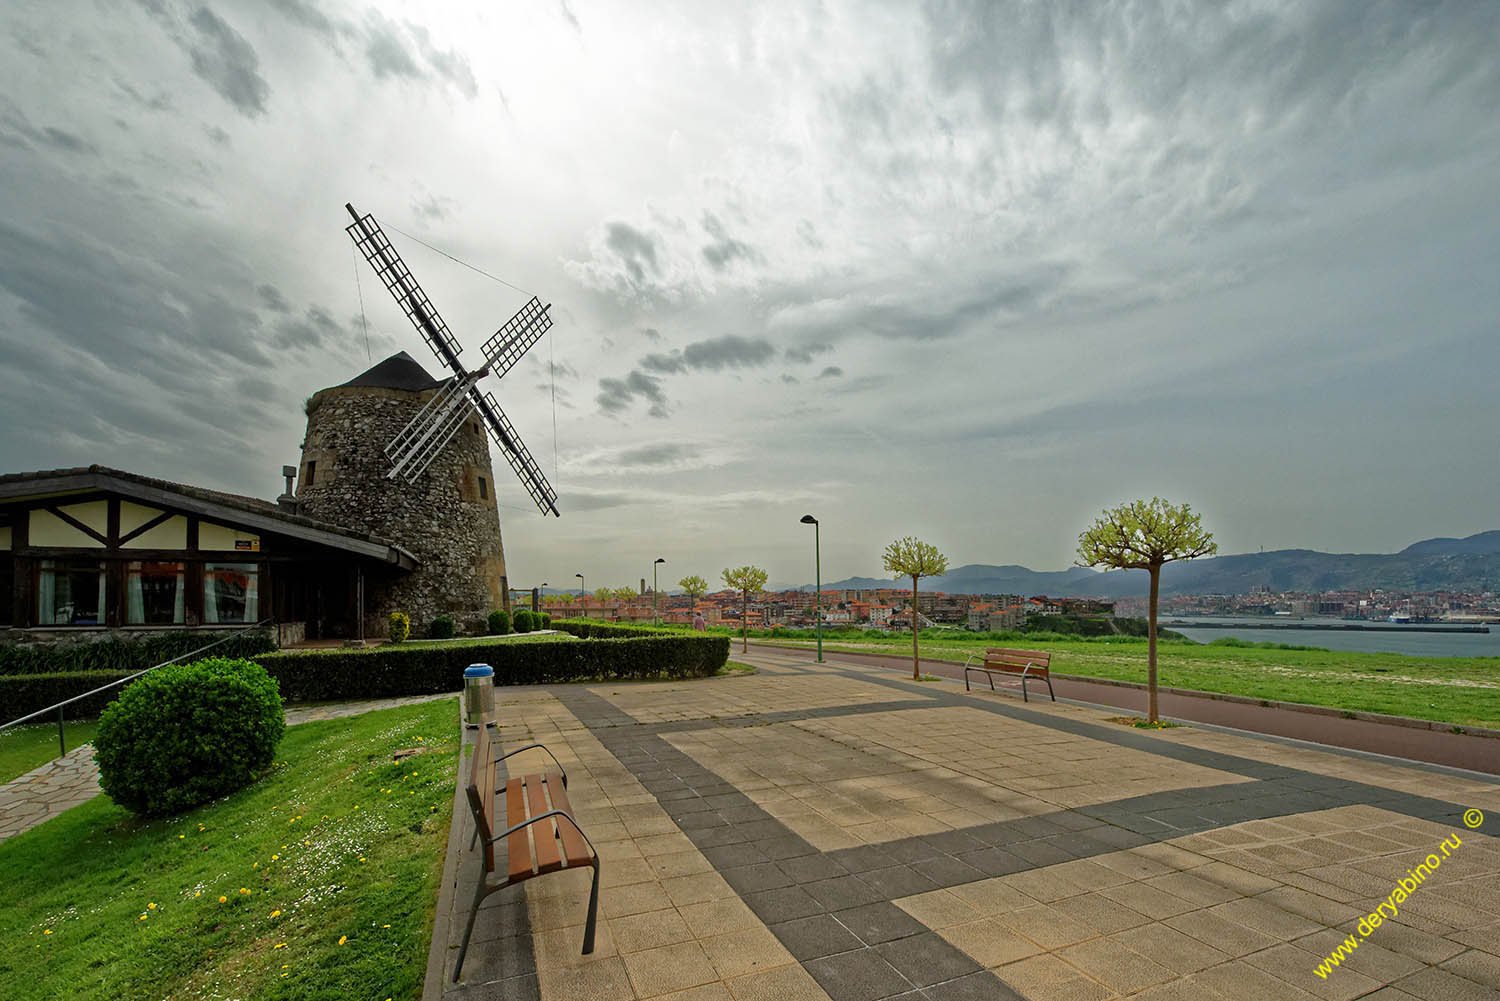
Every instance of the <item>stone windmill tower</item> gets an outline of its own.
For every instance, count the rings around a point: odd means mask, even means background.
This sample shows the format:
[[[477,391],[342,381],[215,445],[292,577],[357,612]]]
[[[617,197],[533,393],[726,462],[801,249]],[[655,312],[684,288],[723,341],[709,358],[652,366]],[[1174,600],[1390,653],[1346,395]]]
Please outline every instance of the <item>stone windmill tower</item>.
[[[534,297],[482,346],[480,367],[471,371],[460,362],[462,349],[373,216],[362,215],[345,205],[354,222],[346,231],[433,353],[452,375],[437,381],[403,351],[345,384],[321,390],[308,401],[308,422],[297,495],[298,508],[306,515],[367,532],[410,550],[421,564],[414,573],[384,582],[364,602],[368,633],[383,631],[388,611],[406,611],[415,627],[445,613],[464,623],[509,604],[495,487],[486,435],[493,439],[540,510],[557,516],[556,494],[491,393],[479,389],[482,378],[503,376],[551,326],[548,309]]]
[[[309,398],[297,493],[298,513],[379,537],[407,549],[421,564],[415,572],[371,583],[366,595],[367,635],[382,635],[390,611],[406,612],[417,630],[439,615],[450,615],[460,623],[485,616],[491,610],[508,606],[507,580],[493,474],[487,440],[476,412],[469,410],[459,428],[417,479],[392,478],[384,447],[404,429],[445,385],[403,351],[345,383],[321,390]]]

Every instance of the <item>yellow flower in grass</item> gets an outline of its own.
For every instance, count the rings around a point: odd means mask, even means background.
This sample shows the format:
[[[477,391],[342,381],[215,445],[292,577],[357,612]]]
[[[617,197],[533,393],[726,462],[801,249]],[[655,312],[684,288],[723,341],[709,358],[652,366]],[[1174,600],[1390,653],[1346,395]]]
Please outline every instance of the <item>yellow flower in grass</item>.
[[[148,917],[147,913],[142,913],[139,918],[140,921],[146,921]]]
[[[148,910],[156,910],[157,906],[153,901],[148,904]]]
[[[362,863],[366,861],[366,858],[363,856],[358,856],[358,861]]]
[[[227,902],[227,896],[221,895],[218,901],[222,904]]]
[[[285,948],[287,943],[282,942],[273,946],[273,951],[279,949]]]
[[[195,891],[194,896],[196,898],[201,896],[201,891]]]
[[[179,839],[185,839],[185,835],[181,834],[179,834]]]
[[[241,895],[248,895],[252,892],[247,888],[242,887],[239,891]]]
[[[277,909],[270,912],[270,917],[273,918],[280,916],[282,910]]]
[[[338,942],[338,946],[343,946],[347,941],[347,936],[341,936]]]
[[[44,936],[53,934],[53,930],[49,928],[48,929],[44,929],[43,934]]]
[[[272,861],[280,860],[279,859],[279,854],[273,854],[271,857]]]
[[[388,929],[392,926],[389,924],[385,924],[381,926],[386,929]]]

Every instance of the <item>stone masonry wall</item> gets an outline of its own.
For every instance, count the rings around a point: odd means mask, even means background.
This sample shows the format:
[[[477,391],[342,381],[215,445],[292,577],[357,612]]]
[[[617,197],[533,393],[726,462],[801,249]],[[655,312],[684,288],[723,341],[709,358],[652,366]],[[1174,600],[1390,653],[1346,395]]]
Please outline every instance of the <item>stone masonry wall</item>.
[[[505,569],[493,472],[484,427],[472,410],[462,429],[415,483],[385,477],[390,466],[383,449],[431,397],[431,392],[340,386],[322,390],[311,398],[297,494],[302,514],[369,533],[408,549],[420,562],[420,568],[368,593],[366,635],[385,636],[389,612],[400,611],[410,615],[414,636],[420,637],[434,618],[447,613],[461,626],[504,605]],[[316,464],[311,483],[307,475],[309,461]]]

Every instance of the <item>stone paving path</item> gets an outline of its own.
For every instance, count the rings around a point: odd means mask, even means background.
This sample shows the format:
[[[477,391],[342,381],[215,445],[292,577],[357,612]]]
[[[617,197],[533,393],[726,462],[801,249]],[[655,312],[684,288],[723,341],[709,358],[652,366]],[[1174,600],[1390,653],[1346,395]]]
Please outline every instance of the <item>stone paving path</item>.
[[[1147,733],[1114,723],[1099,709],[974,692],[950,680],[917,684],[878,669],[759,651],[735,657],[760,666],[758,675],[696,681],[507,689],[499,693],[502,744],[546,743],[567,769],[574,814],[601,854],[600,921],[594,954],[579,955],[590,870],[555,873],[486,899],[460,983],[448,981],[479,865],[467,846],[473,827],[461,800],[449,849],[451,865],[425,1001],[641,1001],[968,1001],[1027,1001],[1500,1000],[1500,783],[1429,766],[1377,760],[1193,727]],[[1463,843],[1400,904],[1400,913],[1366,935],[1357,924],[1450,837]],[[1342,966],[1318,977],[1316,964],[1350,935],[1365,939]],[[1469,807],[1489,814],[1478,831],[1463,825]],[[515,770],[543,765],[523,755],[506,762]]]
[[[86,744],[0,787],[0,840],[19,834],[99,794],[98,776],[92,744]],[[287,725],[358,715],[373,711],[439,699],[456,698],[458,693],[437,695],[331,703],[289,707],[286,711]]]

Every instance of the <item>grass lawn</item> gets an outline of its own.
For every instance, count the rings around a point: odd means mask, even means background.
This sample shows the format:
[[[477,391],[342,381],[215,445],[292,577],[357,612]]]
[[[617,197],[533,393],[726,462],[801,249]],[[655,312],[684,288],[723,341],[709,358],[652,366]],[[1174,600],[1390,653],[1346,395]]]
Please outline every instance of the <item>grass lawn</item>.
[[[1442,658],[1287,647],[1273,643],[1251,645],[1173,641],[1158,646],[1159,685],[1437,720],[1460,726],[1475,725],[1500,728],[1500,658]],[[1056,672],[1145,683],[1147,668],[1147,643],[1145,639],[1118,637],[1083,640],[1033,640],[997,641],[924,632],[919,641],[922,657],[963,662],[969,654],[1000,645],[1052,651],[1051,666]],[[830,641],[825,632],[824,650],[910,655],[911,634],[875,639],[863,636],[851,642]],[[775,639],[767,642],[810,647],[812,641]]]
[[[8,999],[79,998],[413,999],[420,996],[445,850],[460,742],[456,705],[447,699],[341,719],[307,723],[287,729],[274,770],[248,789],[176,817],[148,821],[136,818],[102,795],[0,845],[4,903],[0,910],[0,997]],[[397,764],[392,753],[408,747],[421,752]]]
[[[0,783],[7,782],[58,757],[59,746],[57,724],[53,721],[45,724],[28,724],[0,732]],[[67,720],[65,727],[66,745],[69,751],[92,740],[97,727],[97,720]]]

